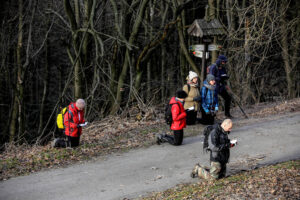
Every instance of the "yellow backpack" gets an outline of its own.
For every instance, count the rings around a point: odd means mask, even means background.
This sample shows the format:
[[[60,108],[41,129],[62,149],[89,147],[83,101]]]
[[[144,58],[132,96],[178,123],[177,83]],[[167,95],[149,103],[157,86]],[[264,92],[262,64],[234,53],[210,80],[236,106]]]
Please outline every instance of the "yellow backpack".
[[[56,123],[57,121],[57,127],[60,129],[64,129],[64,115],[67,111],[68,109],[69,108],[65,107],[63,108],[62,108],[60,112],[57,116]]]

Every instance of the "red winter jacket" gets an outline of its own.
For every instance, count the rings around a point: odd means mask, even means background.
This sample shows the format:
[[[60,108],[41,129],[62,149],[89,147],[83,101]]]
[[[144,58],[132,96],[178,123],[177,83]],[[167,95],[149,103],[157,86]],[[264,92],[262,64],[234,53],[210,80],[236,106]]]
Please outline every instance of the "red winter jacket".
[[[172,97],[169,104],[173,104],[171,109],[173,122],[172,122],[171,126],[171,130],[181,130],[186,127],[186,113],[182,104],[179,100],[178,102],[175,97]]]
[[[81,135],[82,131],[82,127],[78,127],[79,124],[85,123],[84,115],[84,111],[83,110],[81,111],[76,107],[76,103],[70,103],[70,104],[68,107],[68,111],[64,114],[64,118],[65,134],[67,136],[75,137],[79,137]],[[80,115],[80,121],[79,118],[79,113]]]

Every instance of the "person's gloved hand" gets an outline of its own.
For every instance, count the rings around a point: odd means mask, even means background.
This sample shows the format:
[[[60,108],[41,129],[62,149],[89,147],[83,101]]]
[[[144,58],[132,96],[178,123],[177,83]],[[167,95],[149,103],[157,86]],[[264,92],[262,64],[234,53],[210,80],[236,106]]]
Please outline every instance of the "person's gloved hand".
[[[80,124],[77,124],[77,128],[80,128]]]
[[[193,98],[193,101],[197,101],[197,102],[201,100],[201,96],[197,96]]]

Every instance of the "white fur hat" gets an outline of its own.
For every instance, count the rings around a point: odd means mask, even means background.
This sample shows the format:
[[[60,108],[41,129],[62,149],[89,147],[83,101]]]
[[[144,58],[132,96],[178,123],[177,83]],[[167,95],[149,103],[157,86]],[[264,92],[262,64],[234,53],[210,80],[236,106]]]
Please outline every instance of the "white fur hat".
[[[196,74],[198,73],[192,72],[194,71],[189,71],[189,73],[188,77],[190,81],[194,78],[199,76]]]

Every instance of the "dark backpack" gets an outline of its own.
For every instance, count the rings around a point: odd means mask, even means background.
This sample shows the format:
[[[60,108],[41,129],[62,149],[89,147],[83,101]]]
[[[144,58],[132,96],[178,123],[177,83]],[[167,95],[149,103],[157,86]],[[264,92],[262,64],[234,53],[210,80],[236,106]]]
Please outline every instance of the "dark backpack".
[[[169,102],[165,107],[165,120],[166,124],[171,125],[173,121],[172,117],[172,113],[171,111],[172,107],[174,104],[178,104],[179,105],[178,103],[169,104]]]
[[[207,152],[211,150],[209,148],[208,145],[209,147],[208,140],[209,136],[212,131],[212,130],[216,128],[218,124],[213,124],[215,125],[210,125],[206,127],[205,128],[203,131],[204,138],[203,145],[203,152]]]
[[[55,138],[53,142],[51,144],[52,147],[55,148],[65,148],[67,145],[66,141],[64,140],[66,139],[60,138]]]

